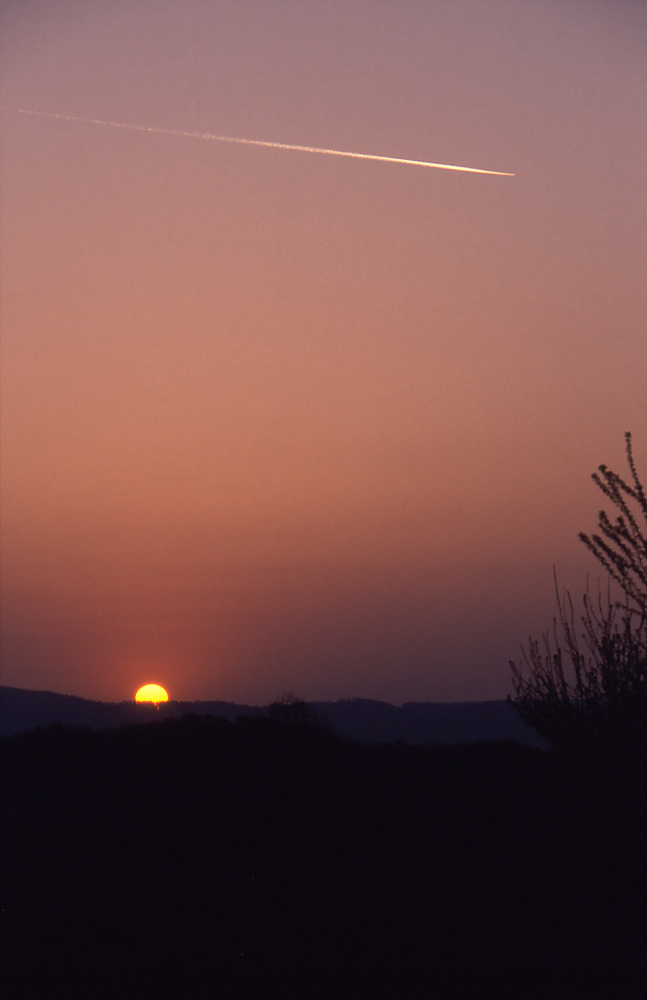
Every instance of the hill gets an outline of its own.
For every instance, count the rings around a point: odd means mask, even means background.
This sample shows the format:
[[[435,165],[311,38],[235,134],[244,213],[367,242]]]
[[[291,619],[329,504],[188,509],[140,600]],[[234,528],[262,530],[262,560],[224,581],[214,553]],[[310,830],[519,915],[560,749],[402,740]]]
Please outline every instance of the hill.
[[[308,703],[310,714],[326,722],[335,733],[366,744],[401,741],[410,744],[434,744],[473,743],[483,740],[507,739],[541,747],[541,742],[505,701],[450,703],[408,703],[398,707],[381,701],[365,699],[346,700]],[[0,735],[10,735],[57,723],[85,726],[95,729],[112,728],[137,722],[147,722],[169,718],[179,718],[188,713],[232,720],[241,715],[255,717],[266,713],[264,708],[222,701],[168,702],[158,707],[132,702],[106,703],[48,691],[35,691],[3,686],[0,690]]]

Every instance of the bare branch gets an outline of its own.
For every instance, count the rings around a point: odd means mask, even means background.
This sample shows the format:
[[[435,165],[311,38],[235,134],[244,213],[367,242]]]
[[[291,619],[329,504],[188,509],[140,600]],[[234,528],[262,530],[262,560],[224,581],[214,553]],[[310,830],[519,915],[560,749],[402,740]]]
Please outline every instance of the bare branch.
[[[552,744],[563,747],[598,745],[623,750],[647,747],[647,499],[633,459],[631,433],[624,435],[633,486],[603,465],[591,477],[619,513],[614,521],[600,510],[597,533],[579,535],[609,576],[604,600],[599,583],[596,599],[591,598],[588,580],[578,625],[570,592],[560,594],[555,569],[554,582],[558,615],[553,621],[552,636],[545,634],[543,654],[538,643],[530,638],[518,665],[511,661],[514,698],[509,699],[527,723]],[[612,582],[621,587],[623,600],[612,599]]]

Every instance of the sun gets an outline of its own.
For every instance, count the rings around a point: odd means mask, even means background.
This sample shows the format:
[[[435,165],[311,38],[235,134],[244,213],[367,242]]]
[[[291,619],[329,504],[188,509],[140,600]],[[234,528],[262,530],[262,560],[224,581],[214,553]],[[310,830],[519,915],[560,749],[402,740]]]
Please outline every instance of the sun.
[[[151,702],[157,705],[160,702],[164,702],[168,701],[168,693],[161,685],[150,683],[139,688],[135,695],[135,701],[139,703],[144,702]]]

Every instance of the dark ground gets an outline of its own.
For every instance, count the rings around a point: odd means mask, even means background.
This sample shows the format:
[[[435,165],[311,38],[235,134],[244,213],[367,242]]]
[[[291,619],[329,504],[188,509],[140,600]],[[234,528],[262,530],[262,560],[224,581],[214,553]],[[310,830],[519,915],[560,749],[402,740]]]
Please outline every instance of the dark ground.
[[[312,723],[263,718],[232,721],[192,715],[104,731],[56,726],[3,739],[3,809],[2,996],[34,998],[320,998],[597,997],[630,999],[647,996],[647,807],[642,763],[567,760],[552,753],[510,742],[424,748],[397,744],[368,747],[347,741]]]

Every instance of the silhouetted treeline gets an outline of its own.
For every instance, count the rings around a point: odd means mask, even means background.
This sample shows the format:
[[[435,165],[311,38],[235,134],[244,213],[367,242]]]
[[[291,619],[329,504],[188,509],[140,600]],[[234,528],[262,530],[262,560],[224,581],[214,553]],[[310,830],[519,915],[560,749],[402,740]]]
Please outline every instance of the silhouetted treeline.
[[[474,742],[485,740],[508,739],[537,746],[547,746],[506,701],[443,703],[411,702],[398,707],[377,700],[355,698],[329,702],[305,703],[291,696],[311,716],[325,718],[334,732],[362,743],[391,742],[399,739],[412,744]],[[169,718],[180,718],[189,712],[233,720],[240,715],[256,717],[272,712],[284,713],[290,704],[278,702],[272,706],[260,707],[219,701],[183,702],[171,701],[157,705],[131,702],[106,703],[48,691],[36,691],[0,686],[0,734],[7,736],[58,723],[102,729]]]
[[[579,761],[510,742],[429,748],[392,744],[366,748],[298,717],[227,720],[189,714],[184,718],[103,731],[57,726],[3,739],[3,996],[284,998],[467,997],[642,996],[647,985],[645,939],[647,904],[645,774],[639,762]]]

